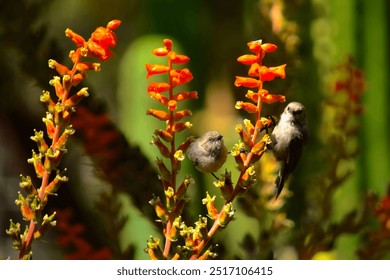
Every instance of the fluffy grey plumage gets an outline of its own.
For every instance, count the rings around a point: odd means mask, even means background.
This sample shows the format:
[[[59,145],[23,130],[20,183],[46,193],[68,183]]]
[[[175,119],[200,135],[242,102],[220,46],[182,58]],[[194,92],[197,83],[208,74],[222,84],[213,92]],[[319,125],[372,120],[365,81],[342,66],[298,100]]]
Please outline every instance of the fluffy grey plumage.
[[[301,156],[304,144],[306,144],[308,140],[308,130],[306,120],[306,115],[304,106],[298,102],[291,102],[285,107],[284,111],[281,115],[279,123],[275,127],[271,135],[272,144],[271,148],[276,159],[281,162],[281,168],[275,182],[275,199],[277,199],[283,188],[284,184],[288,177],[296,167]]]
[[[210,173],[217,171],[223,165],[226,160],[227,156],[227,149],[224,143],[222,135],[216,131],[209,131],[205,133],[205,134],[198,138],[191,144],[187,153],[190,160],[193,162],[197,169],[203,172]]]

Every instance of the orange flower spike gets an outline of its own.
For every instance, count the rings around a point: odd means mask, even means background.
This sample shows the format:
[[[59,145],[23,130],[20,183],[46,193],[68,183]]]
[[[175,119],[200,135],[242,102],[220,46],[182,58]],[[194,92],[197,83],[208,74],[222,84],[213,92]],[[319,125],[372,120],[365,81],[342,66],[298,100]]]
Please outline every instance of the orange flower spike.
[[[250,65],[258,62],[259,60],[259,59],[256,55],[252,55],[248,54],[247,55],[243,55],[239,57],[238,57],[237,61],[240,63],[244,64],[245,65]]]
[[[67,28],[65,31],[65,35],[71,39],[76,45],[76,46],[80,47],[84,46],[85,42],[85,39],[80,35],[71,30],[72,29]]]
[[[257,79],[244,77],[236,76],[236,79],[234,84],[237,88],[238,87],[242,86],[252,88],[258,87],[260,82]]]
[[[161,74],[166,73],[169,71],[169,67],[165,65],[157,64],[145,64],[146,68],[148,75],[147,73],[147,78],[148,78],[153,75],[157,74]]]

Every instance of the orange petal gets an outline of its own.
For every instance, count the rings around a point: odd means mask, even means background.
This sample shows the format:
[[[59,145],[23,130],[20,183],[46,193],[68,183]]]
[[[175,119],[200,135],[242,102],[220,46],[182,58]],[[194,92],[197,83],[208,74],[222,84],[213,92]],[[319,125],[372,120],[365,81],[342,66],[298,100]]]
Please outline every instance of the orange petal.
[[[157,92],[152,91],[148,91],[148,93],[152,99],[153,99],[159,102],[163,105],[167,105],[169,100],[168,98],[161,94]]]
[[[111,20],[107,25],[106,27],[111,30],[114,30],[118,28],[121,23],[121,21],[116,19],[115,20]]]
[[[256,55],[252,55],[248,54],[247,55],[243,55],[239,57],[238,57],[237,61],[245,65],[248,65],[253,64],[258,62],[258,57]]]
[[[155,82],[151,82],[148,87],[148,92],[151,91],[159,93],[164,92],[170,89],[170,85],[168,83],[160,82],[162,83]]]
[[[170,51],[171,51],[173,43],[172,44],[172,40],[168,39],[164,39],[163,42],[164,46]]]
[[[65,32],[65,35],[71,39],[78,47],[82,47],[84,45],[85,41],[85,39],[80,35],[71,30],[72,29],[67,28]]]
[[[269,104],[277,102],[285,102],[286,100],[284,95],[280,95],[269,94],[262,96],[261,95],[261,100],[265,103]]]
[[[249,78],[245,77],[236,76],[236,79],[234,85],[237,87],[243,86],[251,88],[258,87],[260,82],[259,80],[253,78]]]
[[[191,99],[197,99],[198,97],[198,93],[195,91],[191,91],[189,92],[181,92],[173,96],[173,99],[177,101],[181,101]]]
[[[262,41],[263,40],[255,40],[257,41],[252,41],[248,43],[247,44],[250,50],[255,53],[259,53],[261,49]]]
[[[248,102],[238,101],[237,100],[235,107],[237,109],[243,109],[249,113],[255,113],[257,111],[257,107],[253,104]]]
[[[155,64],[145,64],[148,74],[147,73],[147,78],[148,78],[153,75],[158,74],[167,73],[169,71],[169,67],[165,65]]]
[[[182,110],[175,113],[173,119],[174,117],[174,121],[179,121],[183,118],[187,116],[191,116],[192,114],[192,112],[190,110],[186,109],[184,110]]]
[[[153,54],[157,56],[166,56],[169,52],[167,48],[165,47],[160,47],[162,48],[157,48],[153,50]]]
[[[169,60],[170,59],[172,63],[177,64],[182,64],[186,63],[191,59],[188,56],[182,55],[177,54],[173,52],[170,52],[169,56]]]
[[[155,117],[160,120],[165,121],[169,119],[169,114],[167,112],[159,110],[152,109],[148,109],[146,113],[147,115],[151,115]]]
[[[269,71],[274,74],[274,75],[283,79],[284,79],[286,75],[285,74],[285,70],[286,64],[281,65],[276,67],[269,67]]]
[[[275,52],[273,51],[277,50],[277,46],[273,44],[269,43],[266,43],[261,45],[261,49],[266,52]]]

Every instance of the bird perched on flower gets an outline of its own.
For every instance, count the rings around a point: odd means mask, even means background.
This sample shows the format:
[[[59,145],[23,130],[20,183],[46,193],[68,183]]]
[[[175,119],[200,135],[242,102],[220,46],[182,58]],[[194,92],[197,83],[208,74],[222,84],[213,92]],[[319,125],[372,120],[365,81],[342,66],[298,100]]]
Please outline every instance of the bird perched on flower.
[[[288,177],[295,169],[301,156],[304,144],[306,144],[308,140],[308,130],[306,120],[306,114],[304,106],[298,102],[290,102],[285,108],[278,123],[275,127],[271,135],[272,144],[270,146],[277,161],[281,161],[281,167],[277,178],[276,178],[274,190],[275,195],[275,199],[277,199],[283,188],[284,184]]]
[[[225,163],[227,156],[228,151],[223,141],[223,137],[219,132],[215,131],[208,131],[200,137],[195,140],[190,146],[187,153],[189,158],[194,164],[197,169],[203,172],[207,173],[211,173],[216,177],[213,173],[214,172],[221,168],[221,166]]]

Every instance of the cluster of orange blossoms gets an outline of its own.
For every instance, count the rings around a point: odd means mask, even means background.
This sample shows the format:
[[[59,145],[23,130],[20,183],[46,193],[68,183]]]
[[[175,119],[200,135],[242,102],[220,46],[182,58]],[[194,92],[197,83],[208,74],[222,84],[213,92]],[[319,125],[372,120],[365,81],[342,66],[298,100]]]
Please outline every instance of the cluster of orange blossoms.
[[[190,122],[181,122],[182,118],[193,115],[189,109],[177,110],[178,102],[190,99],[195,99],[199,97],[196,91],[183,91],[174,94],[174,89],[191,81],[193,78],[192,74],[188,68],[180,69],[173,69],[174,65],[183,64],[189,62],[189,57],[184,55],[178,54],[172,50],[172,41],[168,39],[163,40],[164,46],[153,50],[153,54],[160,57],[165,56],[168,58],[168,65],[158,64],[146,64],[147,78],[157,74],[168,74],[168,82],[150,82],[147,91],[151,98],[157,101],[167,107],[167,111],[152,109],[147,109],[147,114],[167,123],[164,131],[160,129],[155,131],[156,136],[153,142],[159,150],[163,157],[170,158],[174,173],[178,171],[178,165],[183,158],[183,154],[188,148],[191,142],[189,138],[176,149],[174,145],[174,137],[176,132],[180,132],[192,126]],[[166,175],[166,168],[159,164],[162,173]],[[172,181],[171,174],[166,179]],[[166,146],[161,140],[165,141],[170,147]],[[168,181],[165,185],[173,187]]]
[[[249,77],[245,77],[237,76],[234,85],[238,87],[256,88],[258,91],[248,90],[246,96],[251,102],[238,101],[235,106],[238,109],[243,109],[249,113],[255,114],[255,125],[249,120],[244,120],[245,130],[242,125],[237,125],[236,130],[239,134],[243,143],[235,147],[232,153],[240,170],[246,170],[250,165],[258,160],[264,152],[267,141],[269,141],[268,136],[257,142],[257,136],[261,130],[271,125],[270,119],[260,117],[263,103],[285,102],[285,95],[270,94],[267,90],[263,88],[263,83],[267,81],[272,81],[275,77],[285,78],[285,68],[286,64],[274,67],[263,66],[262,61],[266,53],[274,52],[277,48],[276,45],[269,43],[262,44],[262,40],[258,40],[247,43],[249,49],[255,54],[248,54],[240,56],[237,61],[245,65],[250,65],[248,72]],[[241,151],[246,150],[250,152],[248,155]]]
[[[72,69],[52,59],[49,62],[49,67],[55,69],[59,75],[54,77],[49,83],[55,88],[56,99],[47,91],[43,91],[40,99],[47,107],[46,117],[42,119],[46,126],[46,135],[52,141],[46,142],[43,131],[35,131],[35,135],[30,138],[37,143],[38,152],[33,150],[32,157],[27,161],[34,166],[36,176],[43,180],[39,189],[32,185],[32,180],[29,176],[21,177],[20,187],[24,189],[26,197],[20,193],[16,203],[20,208],[23,218],[30,223],[22,234],[19,223],[10,222],[10,228],[6,231],[12,238],[14,247],[20,251],[19,259],[30,259],[32,255],[31,247],[33,239],[38,239],[52,226],[56,226],[55,213],[43,216],[43,210],[48,200],[48,196],[55,194],[60,185],[68,180],[67,176],[62,176],[58,167],[66,151],[67,138],[74,133],[70,120],[77,104],[84,98],[88,96],[88,88],[84,87],[72,95],[70,90],[86,78],[86,71],[100,71],[100,63],[85,62],[81,60],[86,57],[96,58],[102,61],[109,59],[113,54],[110,48],[115,46],[117,41],[114,31],[120,24],[120,20],[113,20],[104,27],[98,27],[92,34],[90,39],[86,40],[81,36],[69,29],[64,33],[71,38],[78,48],[70,52],[69,56],[73,63]]]
[[[176,147],[175,140],[175,134],[191,127],[191,123],[187,121],[182,121],[184,118],[193,115],[189,109],[178,110],[178,102],[190,99],[195,99],[199,96],[196,91],[185,91],[173,92],[176,88],[189,82],[193,79],[193,75],[188,68],[178,69],[174,69],[175,66],[189,62],[189,57],[181,54],[178,54],[172,50],[172,41],[168,39],[163,39],[164,46],[153,50],[154,55],[160,57],[166,57],[168,61],[167,65],[161,64],[146,64],[147,78],[160,74],[167,74],[168,78],[168,82],[150,82],[147,91],[151,98],[166,106],[167,110],[148,109],[146,113],[166,123],[165,129],[157,129],[152,142],[158,149],[161,155],[170,160],[170,167],[169,169],[162,159],[157,158],[157,166],[160,172],[160,177],[163,186],[165,198],[165,203],[162,202],[159,197],[154,197],[149,203],[154,207],[159,220],[164,226],[165,243],[164,250],[161,250],[158,239],[152,237],[148,243],[148,253],[152,259],[157,259],[168,258],[170,251],[171,243],[177,240],[179,233],[184,234],[178,229],[181,225],[181,213],[185,203],[185,193],[190,183],[190,179],[187,176],[177,188],[176,183],[176,177],[181,167],[181,162],[185,159],[184,154],[190,146],[192,139],[188,138]]]

